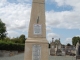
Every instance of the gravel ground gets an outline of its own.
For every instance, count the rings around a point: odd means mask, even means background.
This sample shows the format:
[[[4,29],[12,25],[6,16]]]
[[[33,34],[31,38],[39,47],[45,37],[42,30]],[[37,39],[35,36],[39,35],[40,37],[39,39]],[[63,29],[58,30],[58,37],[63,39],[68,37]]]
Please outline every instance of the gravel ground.
[[[72,56],[49,56],[49,60],[76,60],[76,58]],[[24,60],[24,53],[23,53],[10,57],[0,57],[0,60]]]
[[[54,56],[49,56],[49,60],[76,60],[76,58],[72,56],[56,56],[52,57]]]
[[[14,56],[8,57],[0,57],[0,60],[24,60],[24,54],[22,53]]]

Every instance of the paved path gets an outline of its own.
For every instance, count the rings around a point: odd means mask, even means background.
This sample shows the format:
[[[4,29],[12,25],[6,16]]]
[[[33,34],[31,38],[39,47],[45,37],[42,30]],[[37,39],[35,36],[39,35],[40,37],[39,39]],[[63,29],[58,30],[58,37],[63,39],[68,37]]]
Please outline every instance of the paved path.
[[[0,60],[24,60],[24,54],[23,53],[10,57],[0,57]],[[49,60],[76,60],[75,57],[69,56],[56,56],[52,57],[54,56],[49,56]]]
[[[76,60],[76,58],[72,56],[56,56],[52,57],[54,56],[49,56],[49,60]]]
[[[22,53],[14,56],[8,57],[0,57],[0,60],[24,60],[24,54]]]

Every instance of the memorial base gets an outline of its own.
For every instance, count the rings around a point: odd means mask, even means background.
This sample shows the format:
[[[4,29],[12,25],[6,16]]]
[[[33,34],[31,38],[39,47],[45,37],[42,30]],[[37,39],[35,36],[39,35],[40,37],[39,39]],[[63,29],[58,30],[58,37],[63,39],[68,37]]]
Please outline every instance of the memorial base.
[[[27,39],[25,43],[25,51],[24,60],[48,60],[49,54],[48,43],[46,39],[44,38],[40,39],[42,38],[34,38],[30,39]]]

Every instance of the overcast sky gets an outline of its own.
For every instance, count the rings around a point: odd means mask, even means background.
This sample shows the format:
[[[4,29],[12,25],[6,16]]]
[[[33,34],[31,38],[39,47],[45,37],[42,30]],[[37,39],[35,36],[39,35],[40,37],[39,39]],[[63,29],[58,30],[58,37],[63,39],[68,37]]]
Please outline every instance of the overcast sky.
[[[80,36],[80,0],[46,0],[45,3],[45,8],[46,20],[46,24],[47,28],[46,26],[47,33],[46,37],[49,42],[53,39],[51,38],[59,39],[59,38],[61,39],[61,43],[64,44],[71,43],[71,41],[72,37],[76,36]],[[17,37],[21,35],[21,34],[25,34],[27,38],[28,34],[28,27],[30,19],[31,8],[32,4],[32,0],[0,0],[0,17],[2,21],[6,24],[8,36],[11,37]]]

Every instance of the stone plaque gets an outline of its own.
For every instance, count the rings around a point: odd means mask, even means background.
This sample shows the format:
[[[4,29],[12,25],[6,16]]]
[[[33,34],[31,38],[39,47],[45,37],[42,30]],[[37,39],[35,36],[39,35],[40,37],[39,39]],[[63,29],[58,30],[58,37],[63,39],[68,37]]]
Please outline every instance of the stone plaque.
[[[41,25],[39,24],[35,24],[34,27],[34,34],[37,34],[35,35],[41,34]]]
[[[32,60],[40,60],[41,54],[41,46],[39,45],[33,45],[32,56]]]

